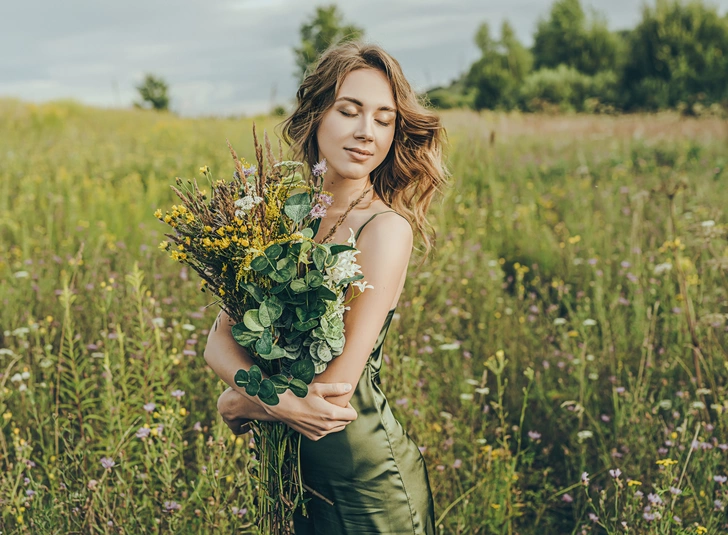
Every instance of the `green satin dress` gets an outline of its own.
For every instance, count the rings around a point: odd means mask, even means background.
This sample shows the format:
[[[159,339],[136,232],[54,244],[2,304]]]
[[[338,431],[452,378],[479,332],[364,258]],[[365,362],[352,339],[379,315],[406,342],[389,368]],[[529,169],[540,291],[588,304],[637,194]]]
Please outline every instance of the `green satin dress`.
[[[418,447],[394,416],[386,398],[380,387],[379,374],[382,367],[382,347],[396,307],[388,314],[350,402],[358,414],[357,419],[347,425],[342,431],[329,434],[316,442],[301,436],[301,466],[304,483],[333,503],[333,505],[307,491],[308,517],[304,517],[299,507],[294,516],[294,535],[421,535],[435,535],[434,505],[424,459]],[[379,213],[372,216],[356,233],[357,239],[361,229]]]

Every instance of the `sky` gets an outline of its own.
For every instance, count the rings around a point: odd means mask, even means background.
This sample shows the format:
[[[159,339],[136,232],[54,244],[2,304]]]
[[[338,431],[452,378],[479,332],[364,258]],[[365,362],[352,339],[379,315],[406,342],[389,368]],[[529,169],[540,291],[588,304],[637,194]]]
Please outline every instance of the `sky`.
[[[183,116],[226,115],[251,115],[269,111],[275,105],[291,106],[298,86],[293,48],[299,44],[299,26],[314,15],[316,7],[336,3],[346,22],[363,27],[367,41],[379,44],[398,60],[412,86],[418,91],[446,84],[460,75],[480,56],[472,38],[481,22],[487,22],[496,36],[504,19],[509,21],[524,44],[531,45],[538,19],[547,16],[553,0],[370,0],[366,1],[300,0],[63,0],[3,0],[0,4],[0,18],[4,23],[0,38],[0,95],[38,102],[66,98],[101,107],[129,107],[138,95],[135,88],[147,72],[163,77],[170,86],[171,110]],[[582,0],[582,5],[604,15],[611,30],[635,27],[640,17],[642,0]],[[722,15],[728,11],[728,0],[712,0]]]

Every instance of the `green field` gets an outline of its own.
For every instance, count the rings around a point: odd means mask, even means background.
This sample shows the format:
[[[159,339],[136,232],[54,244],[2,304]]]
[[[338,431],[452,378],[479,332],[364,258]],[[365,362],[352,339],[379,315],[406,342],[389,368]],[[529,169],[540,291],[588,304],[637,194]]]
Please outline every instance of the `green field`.
[[[420,268],[416,255],[386,342],[383,387],[398,418],[425,453],[442,534],[723,533],[728,529],[728,398],[727,393],[728,239],[728,123],[717,119],[686,119],[674,114],[611,117],[480,114],[456,110],[442,115],[448,131],[447,164],[453,175],[446,194],[429,212],[438,234],[436,249]],[[192,273],[157,248],[166,229],[152,213],[177,201],[169,187],[176,177],[199,177],[199,168],[207,164],[215,177],[228,179],[233,171],[225,140],[230,139],[239,154],[253,161],[251,120],[187,119],[152,112],[99,110],[68,102],[36,105],[0,99],[0,528],[1,533],[64,534],[79,533],[256,533],[255,483],[247,473],[250,434],[234,438],[217,414],[216,400],[224,388],[202,357],[207,331],[217,314]],[[272,135],[276,119],[259,117],[256,126]]]

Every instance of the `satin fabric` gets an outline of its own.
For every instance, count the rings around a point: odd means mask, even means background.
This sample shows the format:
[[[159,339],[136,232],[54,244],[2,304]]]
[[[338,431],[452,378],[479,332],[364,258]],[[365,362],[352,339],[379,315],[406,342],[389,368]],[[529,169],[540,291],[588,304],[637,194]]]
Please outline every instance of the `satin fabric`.
[[[418,447],[394,416],[386,398],[380,387],[379,374],[382,368],[382,347],[396,307],[388,313],[350,402],[358,414],[357,419],[347,425],[343,431],[329,434],[316,442],[301,436],[301,463],[303,480],[310,487],[331,501],[333,505],[307,491],[308,517],[304,517],[299,507],[294,516],[295,535],[435,535],[434,505],[425,461]],[[371,216],[356,232],[355,239],[367,223],[383,211]]]

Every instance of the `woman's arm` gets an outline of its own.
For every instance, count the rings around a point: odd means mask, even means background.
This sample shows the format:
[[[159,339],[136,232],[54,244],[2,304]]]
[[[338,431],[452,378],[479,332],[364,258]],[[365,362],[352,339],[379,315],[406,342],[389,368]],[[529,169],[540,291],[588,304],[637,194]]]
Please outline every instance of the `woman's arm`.
[[[221,379],[230,386],[236,395],[227,394],[218,404],[222,409],[224,419],[231,421],[242,418],[272,421],[282,421],[311,440],[317,440],[329,433],[339,431],[359,416],[351,404],[340,405],[331,403],[326,398],[330,396],[339,396],[347,391],[345,383],[325,384],[310,384],[308,395],[303,398],[298,398],[289,390],[279,396],[279,404],[274,406],[267,405],[256,396],[249,396],[244,389],[237,386],[233,379],[239,369],[249,370],[254,363],[245,348],[239,345],[232,336],[231,328],[234,323],[225,312],[221,311],[209,333],[204,355],[206,362]]]
[[[357,262],[360,266],[366,282],[372,285],[351,301],[349,305],[350,309],[344,314],[345,342],[343,353],[333,359],[324,372],[315,376],[313,382],[346,382],[357,385],[367,361],[376,342],[402,279],[407,269],[413,245],[413,231],[407,220],[394,213],[384,213],[373,220],[360,235],[357,245],[360,252],[357,256]],[[329,398],[330,402],[345,407],[355,391],[351,391],[336,397]]]

